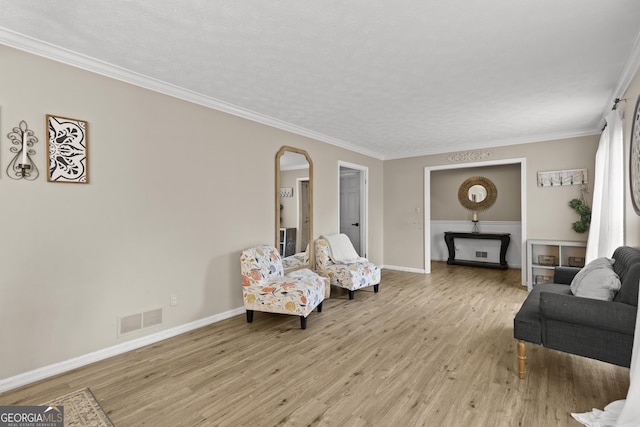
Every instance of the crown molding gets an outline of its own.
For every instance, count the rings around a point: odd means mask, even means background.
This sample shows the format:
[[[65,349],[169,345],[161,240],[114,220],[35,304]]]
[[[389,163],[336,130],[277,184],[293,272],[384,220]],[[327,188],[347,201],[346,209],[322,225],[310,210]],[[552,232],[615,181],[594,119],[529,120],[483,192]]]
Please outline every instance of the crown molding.
[[[102,61],[25,35],[5,28],[0,27],[0,43],[10,47],[81,69],[121,81],[156,92],[259,123],[295,134],[326,143],[380,160],[385,160],[381,154],[355,145],[281,120],[233,105],[212,97],[206,96],[190,90]]]
[[[533,135],[531,136],[499,140],[493,140],[461,146],[453,152],[446,150],[446,146],[441,150],[434,150],[406,153],[391,157],[385,157],[385,160],[391,160],[431,155],[452,154],[461,153],[462,157],[467,152],[480,152],[499,147],[516,145],[540,142],[580,137],[596,135],[601,133],[601,129],[595,127],[594,129],[576,130],[572,131]]]

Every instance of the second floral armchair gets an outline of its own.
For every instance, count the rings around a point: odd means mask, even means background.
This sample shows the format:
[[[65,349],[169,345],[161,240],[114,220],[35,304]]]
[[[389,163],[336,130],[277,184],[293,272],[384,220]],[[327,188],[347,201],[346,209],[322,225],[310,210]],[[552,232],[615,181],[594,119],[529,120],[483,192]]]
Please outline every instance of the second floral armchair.
[[[320,275],[329,277],[331,286],[332,285],[347,289],[350,300],[354,298],[355,291],[364,287],[373,286],[374,292],[378,293],[381,276],[379,266],[370,262],[364,258],[360,258],[344,261],[335,256],[339,252],[337,247],[332,248],[330,242],[335,245],[340,244],[347,246],[347,253],[351,251],[355,253],[351,243],[345,234],[338,235],[324,236],[315,241],[315,247],[316,269]],[[346,251],[339,251],[343,253]]]

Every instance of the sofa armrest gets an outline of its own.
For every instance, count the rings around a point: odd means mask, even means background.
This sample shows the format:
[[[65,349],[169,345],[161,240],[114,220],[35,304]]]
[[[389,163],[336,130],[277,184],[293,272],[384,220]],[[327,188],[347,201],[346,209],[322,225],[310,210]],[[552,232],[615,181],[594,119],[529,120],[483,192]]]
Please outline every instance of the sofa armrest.
[[[555,267],[554,272],[554,283],[570,285],[572,281],[575,276],[581,269],[577,267]]]
[[[599,300],[549,292],[540,292],[540,313],[542,318],[571,323],[630,335],[634,335],[637,311],[635,306],[617,302]]]

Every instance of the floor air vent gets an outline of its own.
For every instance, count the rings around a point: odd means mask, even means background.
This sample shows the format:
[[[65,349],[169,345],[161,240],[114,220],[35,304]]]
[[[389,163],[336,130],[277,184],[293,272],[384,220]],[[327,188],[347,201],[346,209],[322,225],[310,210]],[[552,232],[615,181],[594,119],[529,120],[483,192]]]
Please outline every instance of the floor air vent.
[[[118,318],[118,326],[119,335],[127,334],[138,330],[162,324],[163,309],[161,308],[151,310]]]

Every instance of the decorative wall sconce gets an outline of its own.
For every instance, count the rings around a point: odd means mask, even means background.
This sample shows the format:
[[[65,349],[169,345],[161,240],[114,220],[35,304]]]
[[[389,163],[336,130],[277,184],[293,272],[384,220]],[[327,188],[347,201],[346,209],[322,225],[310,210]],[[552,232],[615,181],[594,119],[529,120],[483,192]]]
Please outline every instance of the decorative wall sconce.
[[[28,129],[27,123],[23,120],[18,127],[14,127],[11,133],[6,134],[14,146],[10,148],[11,153],[16,153],[14,157],[10,162],[7,169],[7,173],[9,177],[16,180],[23,179],[31,181],[36,179],[39,175],[39,171],[32,160],[30,155],[35,155],[36,151],[31,147],[39,141],[35,136],[33,130]]]

